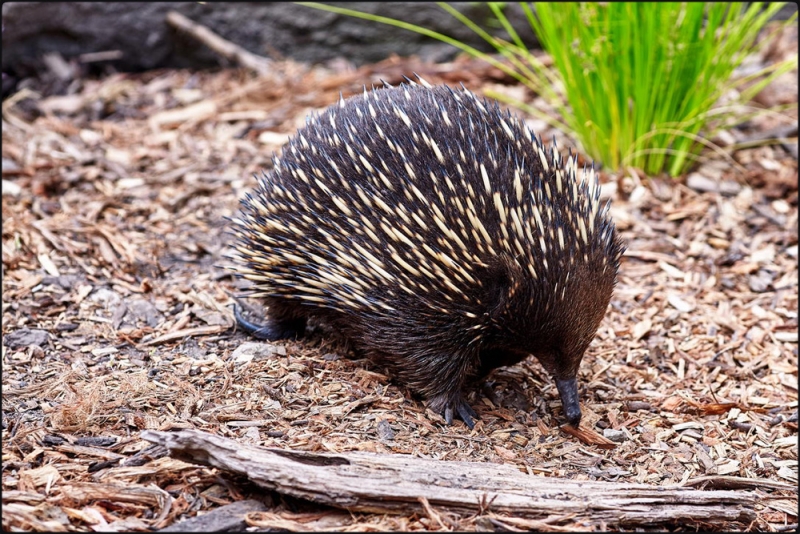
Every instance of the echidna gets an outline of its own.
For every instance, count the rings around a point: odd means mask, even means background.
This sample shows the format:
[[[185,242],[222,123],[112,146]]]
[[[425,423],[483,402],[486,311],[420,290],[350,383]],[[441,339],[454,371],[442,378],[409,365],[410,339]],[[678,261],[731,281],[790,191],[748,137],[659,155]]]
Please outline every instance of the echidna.
[[[600,207],[599,184],[593,169],[584,169],[579,181],[576,159],[549,148],[518,118],[464,89],[410,82],[373,90],[340,102],[314,117],[292,138],[270,172],[260,178],[257,190],[241,199],[241,212],[235,222],[237,273],[253,282],[254,295],[265,298],[270,316],[264,327],[245,321],[237,311],[238,324],[256,337],[272,340],[301,336],[312,313],[344,333],[358,348],[389,369],[393,377],[424,396],[432,409],[442,414],[449,425],[455,412],[471,428],[476,414],[464,400],[463,388],[469,379],[481,377],[496,367],[515,364],[533,353],[555,380],[567,421],[577,428],[581,415],[576,377],[580,362],[609,304],[623,248],[606,206]]]

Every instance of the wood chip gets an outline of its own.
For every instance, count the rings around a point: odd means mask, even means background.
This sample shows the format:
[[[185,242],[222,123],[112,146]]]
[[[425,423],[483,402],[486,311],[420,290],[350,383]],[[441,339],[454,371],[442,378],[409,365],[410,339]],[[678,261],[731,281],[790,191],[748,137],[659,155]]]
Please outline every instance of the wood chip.
[[[559,428],[564,432],[577,438],[587,444],[594,445],[602,449],[614,449],[617,445],[611,440],[591,430],[581,427],[577,429],[569,425],[563,425]]]

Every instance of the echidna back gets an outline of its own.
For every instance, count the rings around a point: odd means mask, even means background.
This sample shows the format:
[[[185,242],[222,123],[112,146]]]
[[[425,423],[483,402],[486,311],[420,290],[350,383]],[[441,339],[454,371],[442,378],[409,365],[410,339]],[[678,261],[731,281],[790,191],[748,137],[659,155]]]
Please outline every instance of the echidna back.
[[[558,152],[546,154],[542,143],[520,121],[481,101],[468,91],[405,86],[374,91],[344,102],[311,119],[284,150],[273,171],[262,179],[257,193],[244,201],[245,208],[263,217],[246,226],[253,250],[245,250],[243,257],[263,275],[264,269],[276,274],[260,288],[264,295],[285,297],[316,306],[358,312],[375,307],[390,311],[396,299],[405,296],[447,295],[439,300],[465,306],[474,294],[475,271],[503,253],[517,259],[534,279],[558,268],[564,271],[580,252],[604,260],[610,251],[610,233],[598,211],[596,183],[587,182],[594,189],[567,180]],[[558,172],[563,193],[544,174]],[[428,300],[434,308],[445,303]]]

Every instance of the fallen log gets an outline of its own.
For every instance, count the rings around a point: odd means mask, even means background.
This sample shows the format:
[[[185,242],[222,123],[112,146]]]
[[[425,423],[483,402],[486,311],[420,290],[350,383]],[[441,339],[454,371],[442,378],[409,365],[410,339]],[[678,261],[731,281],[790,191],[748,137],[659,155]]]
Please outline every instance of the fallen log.
[[[564,522],[615,525],[628,527],[663,523],[680,524],[691,522],[710,524],[732,521],[747,523],[755,518],[755,507],[758,497],[754,492],[697,490],[684,487],[665,487],[640,484],[563,479],[526,474],[511,466],[499,464],[433,460],[403,455],[350,452],[335,454],[261,448],[196,430],[183,430],[175,432],[142,431],[141,438],[166,447],[172,456],[183,461],[214,467],[244,476],[263,488],[354,512],[395,513],[424,512],[424,504],[462,513],[500,513],[557,523],[554,517],[562,516]]]

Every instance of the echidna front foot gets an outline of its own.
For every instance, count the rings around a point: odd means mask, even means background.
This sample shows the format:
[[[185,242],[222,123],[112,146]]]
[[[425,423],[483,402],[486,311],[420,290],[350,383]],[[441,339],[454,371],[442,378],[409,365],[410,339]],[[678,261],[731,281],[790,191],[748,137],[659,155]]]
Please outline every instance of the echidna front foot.
[[[295,317],[283,319],[277,319],[271,318],[268,323],[263,325],[254,323],[249,321],[242,316],[240,306],[234,304],[234,315],[238,326],[247,333],[256,338],[271,341],[275,341],[283,339],[294,339],[302,336],[305,330],[306,320],[304,317]]]
[[[434,397],[430,401],[430,407],[442,414],[447,425],[452,425],[456,414],[467,426],[470,430],[474,428],[474,419],[479,419],[478,415],[460,395],[456,397],[449,396],[445,399],[440,398],[443,396]]]

